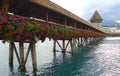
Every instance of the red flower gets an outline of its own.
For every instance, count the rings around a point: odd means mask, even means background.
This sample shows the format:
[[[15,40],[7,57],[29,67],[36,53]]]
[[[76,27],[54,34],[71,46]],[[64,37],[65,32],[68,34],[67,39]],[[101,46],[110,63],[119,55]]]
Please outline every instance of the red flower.
[[[14,34],[13,30],[9,29],[8,31],[10,35],[11,36],[15,35]]]
[[[2,30],[3,26],[0,26],[0,30]]]

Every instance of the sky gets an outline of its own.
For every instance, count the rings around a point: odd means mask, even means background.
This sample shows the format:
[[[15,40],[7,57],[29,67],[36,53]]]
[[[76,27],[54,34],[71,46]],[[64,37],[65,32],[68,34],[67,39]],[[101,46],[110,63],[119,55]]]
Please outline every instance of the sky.
[[[94,13],[96,9],[98,11],[101,16],[103,20],[103,25],[107,25],[120,24],[120,0],[50,0],[53,2],[68,10],[69,11],[82,18],[85,20],[90,21],[90,19]]]

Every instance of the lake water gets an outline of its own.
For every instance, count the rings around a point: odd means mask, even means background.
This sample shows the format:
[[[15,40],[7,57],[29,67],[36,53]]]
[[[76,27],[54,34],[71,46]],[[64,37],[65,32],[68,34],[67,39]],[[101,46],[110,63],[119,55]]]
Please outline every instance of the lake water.
[[[37,56],[38,73],[41,74],[38,76],[120,76],[120,37],[107,37],[102,40],[94,44],[89,45],[87,48],[83,47],[84,48],[78,48],[77,52],[72,57],[72,55],[68,53],[65,55],[64,56],[61,52],[57,52],[55,55],[52,51],[53,47],[53,41],[49,41],[48,38],[45,43],[37,42],[36,46]],[[19,65],[18,64],[17,60],[14,55],[14,65],[13,69],[10,69],[9,66],[8,62],[9,50],[9,45],[8,43],[2,44],[4,43],[0,42],[0,76],[34,76],[32,72],[32,67],[31,56],[29,56],[26,66],[26,71],[20,71],[18,68]],[[25,49],[27,49],[27,45],[29,44],[25,44]],[[70,49],[69,47],[68,51]],[[18,47],[17,45],[16,47]],[[59,51],[59,48],[58,49]]]

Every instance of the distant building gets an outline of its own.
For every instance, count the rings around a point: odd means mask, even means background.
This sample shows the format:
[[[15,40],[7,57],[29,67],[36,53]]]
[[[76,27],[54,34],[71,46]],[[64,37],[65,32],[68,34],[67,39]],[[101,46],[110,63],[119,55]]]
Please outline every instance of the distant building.
[[[94,26],[99,28],[100,27],[101,29],[102,25],[102,20],[103,20],[101,16],[99,14],[97,10],[96,10],[91,19],[90,20],[91,24],[94,25]]]
[[[102,18],[98,12],[97,10],[96,10],[93,15],[91,19],[90,20],[91,24],[95,27],[105,32],[108,31],[106,29],[102,28],[102,23],[103,19]]]
[[[104,32],[108,33],[112,33],[110,34],[115,33],[120,33],[120,24],[118,25],[114,24],[116,25],[109,25],[105,26],[105,24],[103,27],[102,23],[103,19],[102,18],[98,12],[97,9],[90,20],[91,23],[94,27],[104,30]]]

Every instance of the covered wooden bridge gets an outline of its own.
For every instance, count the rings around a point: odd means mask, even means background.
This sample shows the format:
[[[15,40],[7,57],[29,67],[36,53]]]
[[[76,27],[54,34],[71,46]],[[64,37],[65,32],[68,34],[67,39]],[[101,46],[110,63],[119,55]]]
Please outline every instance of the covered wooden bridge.
[[[1,0],[0,3],[0,39],[4,41],[8,41],[10,42],[9,57],[9,64],[12,65],[13,65],[13,52],[15,51],[20,67],[25,67],[30,50],[31,52],[33,66],[33,70],[36,71],[37,69],[36,53],[35,48],[35,43],[39,40],[44,41],[46,37],[47,37],[54,40],[54,44],[53,49],[55,53],[56,50],[56,43],[58,44],[64,54],[66,51],[66,49],[70,43],[72,49],[72,46],[73,48],[75,42],[73,42],[73,40],[77,40],[77,43],[78,45],[83,44],[82,42],[87,41],[88,38],[92,39],[105,36],[106,34],[101,30],[91,25],[91,24],[79,17],[70,12],[54,3],[48,0]],[[24,43],[28,43],[30,44],[29,46],[26,54],[24,58]],[[14,42],[19,42],[19,54],[15,46]],[[58,41],[58,40],[62,40],[62,46]],[[65,39],[66,40],[68,41],[66,45],[65,43]],[[73,53],[73,51],[75,50],[71,49]],[[79,41],[81,40],[81,44]]]

